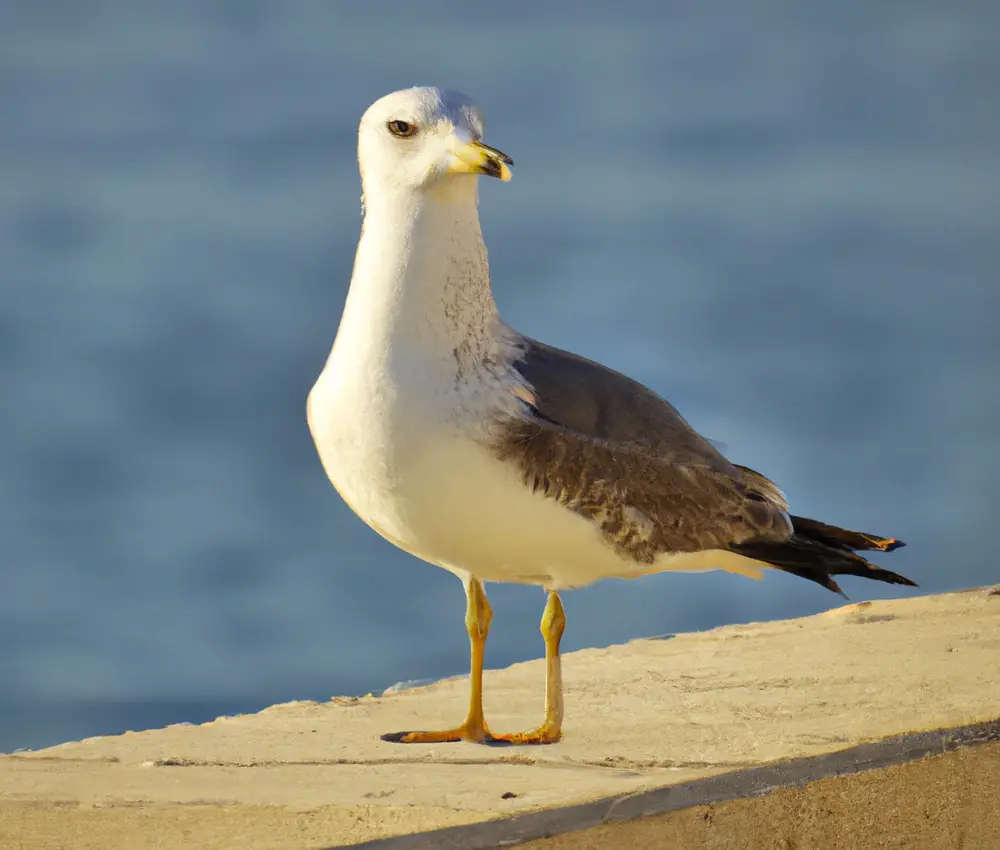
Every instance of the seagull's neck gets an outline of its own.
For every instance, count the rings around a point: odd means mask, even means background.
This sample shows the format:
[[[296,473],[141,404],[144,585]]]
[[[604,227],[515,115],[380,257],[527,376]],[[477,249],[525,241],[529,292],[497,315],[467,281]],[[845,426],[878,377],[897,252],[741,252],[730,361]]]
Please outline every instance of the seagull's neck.
[[[470,179],[466,186],[433,195],[423,193],[381,198],[369,198],[349,292],[333,355],[342,349],[348,357],[379,356],[379,352],[460,366],[456,360],[479,356],[502,327],[491,292],[487,255],[479,222],[475,186]]]

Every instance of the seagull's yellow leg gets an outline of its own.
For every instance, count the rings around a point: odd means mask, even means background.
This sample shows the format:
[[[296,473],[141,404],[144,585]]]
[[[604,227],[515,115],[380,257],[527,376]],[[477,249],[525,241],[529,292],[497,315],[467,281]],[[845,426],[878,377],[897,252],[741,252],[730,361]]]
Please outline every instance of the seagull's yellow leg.
[[[468,716],[462,724],[454,729],[438,732],[419,731],[392,733],[381,736],[383,740],[400,743],[432,743],[465,741],[487,743],[493,740],[484,722],[482,699],[482,688],[484,649],[489,630],[492,614],[482,583],[473,577],[466,585],[467,602],[466,625],[470,640],[471,657],[470,672],[470,703]]]
[[[495,735],[491,734],[485,723],[482,702],[483,655],[492,615],[492,611],[481,582],[472,578],[466,587],[468,601],[466,623],[470,639],[471,656],[469,713],[465,721],[456,728],[439,732],[413,731],[382,735],[383,740],[399,743],[434,743],[464,741],[481,743],[532,744],[554,743],[560,739],[563,713],[561,666],[559,647],[565,627],[565,613],[557,592],[550,592],[540,625],[546,648],[546,684],[545,719],[540,726],[530,732]]]
[[[565,625],[565,614],[560,598],[556,592],[550,590],[540,626],[546,649],[546,683],[545,716],[543,723],[530,732],[494,735],[495,740],[508,742],[512,744],[540,744],[555,743],[560,739],[563,714],[563,701],[560,652],[559,648]]]

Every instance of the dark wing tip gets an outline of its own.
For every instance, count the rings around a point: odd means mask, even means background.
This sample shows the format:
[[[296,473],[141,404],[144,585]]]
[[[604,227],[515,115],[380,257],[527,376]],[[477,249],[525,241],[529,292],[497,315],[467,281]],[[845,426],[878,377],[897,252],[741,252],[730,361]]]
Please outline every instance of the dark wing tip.
[[[880,568],[873,570],[874,575],[872,577],[876,578],[881,581],[888,583],[916,587],[920,586],[916,582],[906,577],[894,572]]]
[[[840,595],[845,601],[850,601],[850,599],[837,582],[831,577],[827,576],[825,582],[822,582],[826,588]]]

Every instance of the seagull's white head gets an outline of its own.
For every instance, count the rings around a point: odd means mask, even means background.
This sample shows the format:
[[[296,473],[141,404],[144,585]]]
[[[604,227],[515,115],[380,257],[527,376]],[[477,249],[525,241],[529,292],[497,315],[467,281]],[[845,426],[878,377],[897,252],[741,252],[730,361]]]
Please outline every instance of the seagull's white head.
[[[450,194],[447,189],[465,187],[475,196],[475,176],[482,174],[510,180],[512,160],[505,154],[481,142],[484,126],[481,112],[471,99],[461,93],[432,87],[421,87],[398,91],[383,97],[367,109],[360,121],[358,155],[364,190],[367,198],[417,192],[439,192]]]

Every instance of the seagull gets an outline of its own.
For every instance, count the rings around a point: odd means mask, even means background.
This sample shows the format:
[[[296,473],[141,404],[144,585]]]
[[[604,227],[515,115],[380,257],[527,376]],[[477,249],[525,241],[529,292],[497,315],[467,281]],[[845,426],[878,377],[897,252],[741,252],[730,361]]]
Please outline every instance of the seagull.
[[[400,549],[460,576],[467,596],[466,625],[471,647],[470,704],[465,722],[448,730],[393,732],[381,737],[395,743],[475,742],[493,744],[550,744],[561,739],[564,712],[559,648],[566,620],[559,592],[611,577],[632,578],[660,572],[719,569],[759,579],[765,568],[781,570],[841,592],[832,575],[848,574],[906,586],[915,582],[873,565],[855,552],[899,549],[903,542],[791,515],[783,493],[765,476],[729,461],[687,423],[672,405],[645,386],[600,364],[527,337],[505,324],[495,304],[478,212],[478,176],[511,180],[512,158],[483,142],[483,114],[469,97],[451,90],[422,86],[389,94],[370,105],[359,123],[358,158],[363,190],[363,224],[344,312],[328,359],[307,400],[307,420],[323,467],[340,496],[365,523]],[[533,731],[499,734],[488,729],[482,706],[483,655],[492,617],[483,582],[513,582],[540,586],[548,593],[541,622],[546,664],[544,719]]]

